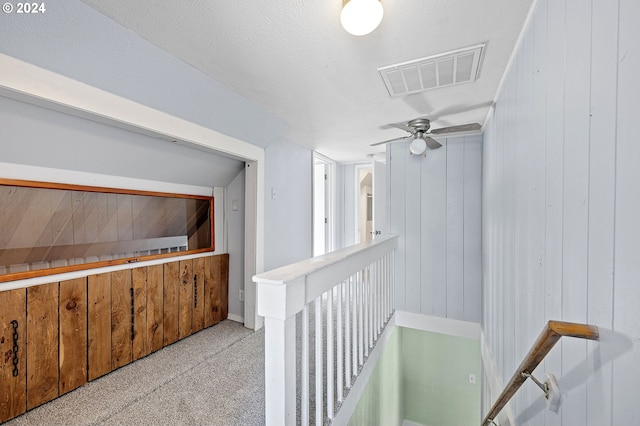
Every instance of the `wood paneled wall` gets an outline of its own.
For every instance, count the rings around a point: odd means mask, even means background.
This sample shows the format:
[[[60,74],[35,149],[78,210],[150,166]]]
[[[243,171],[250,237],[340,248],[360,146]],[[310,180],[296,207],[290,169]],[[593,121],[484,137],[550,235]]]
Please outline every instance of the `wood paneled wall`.
[[[411,312],[476,322],[481,322],[481,163],[482,135],[461,137],[438,138],[444,145],[438,150],[427,150],[427,157],[410,155],[407,142],[390,144],[388,149],[387,168],[390,234],[399,235],[399,246],[396,252],[396,308]]]
[[[547,320],[553,319],[594,324],[601,329],[601,342],[567,339],[551,351],[537,373],[552,372],[559,380],[563,400],[558,414],[549,412],[537,388],[526,385],[510,404],[519,425],[636,425],[640,419],[637,388],[640,377],[640,191],[640,145],[637,141],[640,88],[637,78],[640,73],[640,3],[635,0],[540,0],[520,45],[485,132],[483,159],[484,170],[483,183],[483,325],[487,344],[503,383],[511,376]],[[484,405],[484,412],[502,389],[489,389]]]

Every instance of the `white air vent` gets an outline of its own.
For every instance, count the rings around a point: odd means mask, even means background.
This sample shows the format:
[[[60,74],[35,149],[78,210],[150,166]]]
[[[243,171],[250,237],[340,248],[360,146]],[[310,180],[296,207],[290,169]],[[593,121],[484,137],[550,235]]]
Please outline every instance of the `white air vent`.
[[[470,47],[384,67],[378,69],[391,97],[401,96],[441,87],[473,82],[477,79],[480,61],[485,45],[481,44]]]

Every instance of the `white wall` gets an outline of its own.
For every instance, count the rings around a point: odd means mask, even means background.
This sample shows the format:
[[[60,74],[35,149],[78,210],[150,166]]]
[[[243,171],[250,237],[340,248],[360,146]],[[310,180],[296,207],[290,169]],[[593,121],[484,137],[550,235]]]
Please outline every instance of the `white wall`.
[[[515,57],[485,132],[483,158],[483,325],[488,349],[498,371],[498,379],[507,382],[548,319],[592,323],[601,329],[600,343],[567,338],[549,354],[537,373],[551,372],[558,377],[564,400],[558,414],[547,411],[545,402],[535,385],[527,383],[511,404],[518,425],[628,425],[640,423],[640,407],[637,390],[640,379],[640,205],[640,145],[637,140],[640,87],[636,78],[640,75],[640,3],[636,0],[540,0]],[[491,401],[501,389],[491,389]]]
[[[227,251],[229,254],[229,287],[228,301],[229,299],[228,311],[234,320],[239,320],[244,318],[244,302],[239,301],[239,290],[244,290],[245,286],[244,265],[245,239],[245,171],[243,168],[226,189],[225,211]]]
[[[387,150],[387,169],[390,233],[399,235],[399,246],[396,252],[396,308],[411,312],[476,322],[481,321],[481,170],[482,135],[460,137],[438,138],[443,145],[439,150],[427,151],[427,157],[410,155],[407,142],[390,144]]]
[[[265,252],[264,265],[265,271],[312,257],[312,188],[313,154],[309,149],[281,140],[270,144],[265,151]]]
[[[335,246],[335,250],[356,244],[356,239],[357,235],[355,227],[356,205],[355,206],[356,192],[355,164],[338,164],[336,168],[336,185],[337,189],[336,198],[336,217],[337,237]]]
[[[0,161],[11,163],[76,171],[209,187],[226,187],[245,166],[240,161],[125,130],[0,96]]]

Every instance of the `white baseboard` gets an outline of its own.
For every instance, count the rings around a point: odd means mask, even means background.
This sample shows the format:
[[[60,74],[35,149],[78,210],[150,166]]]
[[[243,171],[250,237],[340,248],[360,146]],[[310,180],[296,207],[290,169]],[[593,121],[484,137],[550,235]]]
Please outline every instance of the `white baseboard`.
[[[227,319],[232,321],[237,322],[244,324],[244,317],[232,314],[228,314]]]
[[[438,333],[467,338],[475,340],[480,340],[481,329],[480,324],[472,322],[458,320],[432,316],[402,311],[396,311],[396,325],[402,327]]]

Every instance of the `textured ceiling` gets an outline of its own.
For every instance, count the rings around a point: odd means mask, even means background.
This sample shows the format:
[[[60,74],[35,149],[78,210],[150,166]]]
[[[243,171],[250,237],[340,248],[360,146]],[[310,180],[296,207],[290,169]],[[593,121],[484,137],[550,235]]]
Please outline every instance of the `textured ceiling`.
[[[533,0],[382,0],[385,12],[381,25],[370,35],[359,37],[350,35],[340,27],[339,18],[342,0],[274,0],[252,1],[230,0],[177,0],[160,4],[155,0],[82,0],[88,4],[173,55],[262,106],[289,124],[288,139],[343,162],[365,160],[367,154],[384,152],[384,146],[370,147],[371,143],[406,135],[402,131],[386,125],[422,116],[432,119],[432,128],[475,122],[483,124]],[[444,88],[398,98],[390,98],[376,68],[477,44],[487,43],[478,81],[474,83]]]

